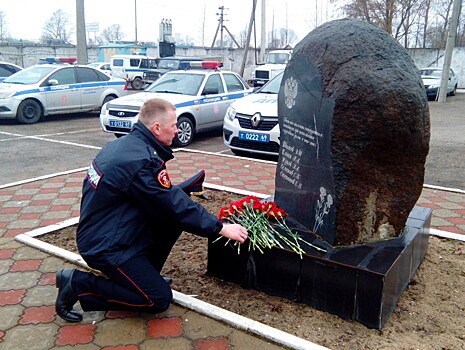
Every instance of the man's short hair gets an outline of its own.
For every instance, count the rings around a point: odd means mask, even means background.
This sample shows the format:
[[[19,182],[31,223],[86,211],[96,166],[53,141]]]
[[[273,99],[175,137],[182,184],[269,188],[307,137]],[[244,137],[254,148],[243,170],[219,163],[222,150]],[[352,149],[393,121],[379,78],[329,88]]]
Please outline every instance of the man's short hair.
[[[149,127],[153,125],[157,121],[162,123],[166,121],[168,117],[168,112],[176,110],[175,106],[169,102],[163,99],[157,98],[152,98],[144,102],[139,113],[139,120],[145,125]]]

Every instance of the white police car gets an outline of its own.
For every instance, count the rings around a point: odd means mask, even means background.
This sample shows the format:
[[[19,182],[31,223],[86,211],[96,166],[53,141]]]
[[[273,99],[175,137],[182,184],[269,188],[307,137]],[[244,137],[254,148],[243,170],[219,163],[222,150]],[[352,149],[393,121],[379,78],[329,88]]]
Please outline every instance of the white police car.
[[[224,144],[229,147],[234,154],[239,155],[245,155],[249,153],[256,153],[277,156],[279,155],[280,139],[280,132],[278,122],[278,113],[277,100],[283,74],[282,72],[253,94],[235,102],[228,109],[224,119],[223,132]]]
[[[127,94],[127,82],[123,79],[113,78],[96,69],[86,66],[72,65],[67,63],[63,64],[53,64],[45,63],[29,67],[18,72],[5,79],[0,84],[0,118],[16,118],[18,122],[28,124],[37,122],[44,116],[50,115],[83,112],[100,109],[102,105],[111,100]]]
[[[423,82],[428,99],[436,99],[441,85],[442,73],[442,68],[434,67],[428,67],[420,70],[422,81]],[[446,90],[448,96],[455,96],[457,91],[458,83],[458,79],[456,73],[450,68],[449,75]]]
[[[15,73],[23,69],[23,68],[14,64],[6,62],[0,62],[0,81],[4,80],[6,77],[10,76]]]
[[[100,118],[101,126],[104,131],[113,133],[117,136],[126,135],[137,121],[140,108],[145,101],[152,98],[162,98],[172,103],[177,108],[178,126],[178,134],[172,142],[177,146],[187,146],[192,142],[195,133],[209,129],[221,127],[227,109],[232,102],[249,94],[253,91],[247,84],[240,75],[233,72],[218,70],[219,62],[206,61],[190,62],[190,69],[185,71],[172,71],[165,74],[144,91],[111,101],[102,108]]]
[[[110,62],[96,62],[92,63],[89,63],[86,65],[97,69],[109,75],[111,75],[111,66]]]

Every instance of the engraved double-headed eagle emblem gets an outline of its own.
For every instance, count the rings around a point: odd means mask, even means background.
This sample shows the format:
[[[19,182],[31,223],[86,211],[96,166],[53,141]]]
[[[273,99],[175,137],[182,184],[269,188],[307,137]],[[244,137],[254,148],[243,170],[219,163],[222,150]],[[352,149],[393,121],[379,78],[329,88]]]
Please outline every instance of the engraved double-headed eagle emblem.
[[[292,77],[286,79],[284,87],[285,104],[290,110],[295,104],[295,99],[297,95],[298,89],[298,84],[296,80]]]

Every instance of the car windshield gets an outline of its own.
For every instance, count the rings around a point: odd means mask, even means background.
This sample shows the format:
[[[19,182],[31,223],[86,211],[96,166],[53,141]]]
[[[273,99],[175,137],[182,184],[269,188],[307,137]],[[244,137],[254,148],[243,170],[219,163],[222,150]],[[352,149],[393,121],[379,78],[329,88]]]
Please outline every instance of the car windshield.
[[[442,76],[442,70],[432,69],[424,69],[420,71],[421,75],[421,76],[425,77],[434,78],[441,78]]]
[[[4,83],[19,84],[33,84],[37,83],[50,73],[54,71],[57,68],[43,66],[39,65],[40,66],[33,66],[20,71],[8,78],[3,81]]]
[[[286,64],[288,61],[290,57],[290,54],[286,53],[269,53],[266,60],[266,63],[275,64]]]
[[[205,74],[196,74],[184,73],[180,74],[168,73],[164,75],[149,87],[145,90],[149,92],[160,93],[172,93],[190,95],[196,96],[199,90],[202,83],[205,78]]]
[[[162,59],[158,61],[158,63],[157,68],[168,69],[176,69],[176,71],[179,67],[179,62],[181,61],[175,60],[164,60]]]
[[[280,74],[270,81],[259,90],[258,89],[257,93],[261,93],[278,94],[279,92],[280,87],[283,75],[283,73],[280,73]]]

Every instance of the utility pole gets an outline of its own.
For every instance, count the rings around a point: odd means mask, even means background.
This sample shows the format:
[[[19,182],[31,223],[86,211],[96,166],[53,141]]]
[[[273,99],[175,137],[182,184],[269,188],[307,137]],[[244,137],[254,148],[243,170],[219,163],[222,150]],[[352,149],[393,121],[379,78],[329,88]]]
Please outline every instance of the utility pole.
[[[260,49],[259,62],[262,63],[265,61],[266,43],[266,9],[265,11],[266,4],[266,0],[262,0],[261,5],[261,42]]]
[[[242,77],[244,73],[247,56],[250,40],[252,29],[253,24],[254,22],[256,6],[257,0],[253,0],[253,4],[252,11],[249,23],[248,29],[246,42],[244,48],[244,52],[242,61],[241,65],[240,74]]]
[[[87,54],[87,47],[86,34],[84,8],[84,0],[76,0],[76,37],[77,63],[80,64],[86,64],[88,59]]]
[[[137,34],[137,0],[133,0],[136,2],[134,3],[135,7],[134,11],[135,17],[135,43],[136,45],[138,41]]]
[[[455,46],[457,27],[458,19],[460,12],[461,0],[454,0],[451,18],[446,45],[444,61],[441,80],[441,84],[439,89],[438,98],[438,102],[442,103],[446,102],[447,88],[448,83],[449,79],[449,73],[450,69],[453,50]]]
[[[222,6],[218,8],[221,12],[216,14],[220,16],[218,20],[218,26],[216,30],[215,35],[211,46],[211,50],[215,45],[215,44],[219,29],[221,31],[220,38],[220,48],[223,49],[223,29],[225,29],[233,41],[237,46],[239,48],[241,47],[240,46],[235,39],[228,29],[224,24],[224,6]]]

